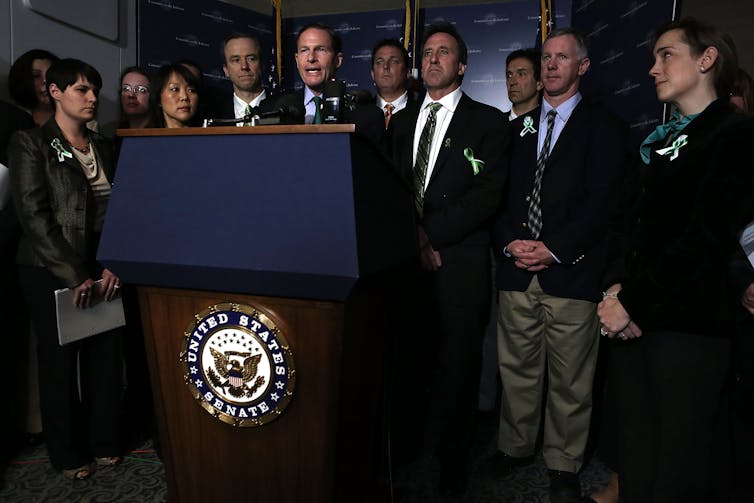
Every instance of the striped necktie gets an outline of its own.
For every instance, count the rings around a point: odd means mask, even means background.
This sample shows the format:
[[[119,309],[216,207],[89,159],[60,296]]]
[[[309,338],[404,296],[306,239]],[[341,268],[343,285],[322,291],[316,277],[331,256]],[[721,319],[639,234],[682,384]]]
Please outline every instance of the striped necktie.
[[[413,171],[415,206],[420,217],[423,215],[423,205],[425,180],[427,172],[432,141],[436,124],[436,116],[437,112],[442,106],[439,102],[434,102],[427,105],[430,111],[423,129],[421,133],[417,151],[416,160]]]
[[[244,116],[248,117],[251,113],[252,112],[252,108],[250,104],[247,104],[247,105],[244,111]],[[251,120],[250,118],[243,122],[243,126],[251,126],[252,124]]]
[[[384,107],[385,127],[387,128],[391,119],[393,110],[395,109],[395,106],[390,103],[386,103]]]
[[[543,173],[549,156],[551,139],[554,125],[554,121],[557,113],[555,110],[550,110],[547,115],[547,130],[542,149],[537,160],[537,165],[532,193],[528,210],[528,225],[533,239],[538,239],[543,225],[540,198]]]

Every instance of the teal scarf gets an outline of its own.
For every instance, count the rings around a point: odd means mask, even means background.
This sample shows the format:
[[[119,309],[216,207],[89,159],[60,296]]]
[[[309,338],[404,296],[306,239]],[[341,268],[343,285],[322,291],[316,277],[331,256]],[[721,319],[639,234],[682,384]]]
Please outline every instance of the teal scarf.
[[[669,121],[665,124],[659,126],[651,133],[647,137],[642,143],[640,147],[640,153],[642,161],[647,165],[650,163],[651,149],[652,144],[664,140],[670,135],[674,136],[681,131],[695,118],[700,114],[693,114],[688,116],[682,117],[679,111],[676,110]]]

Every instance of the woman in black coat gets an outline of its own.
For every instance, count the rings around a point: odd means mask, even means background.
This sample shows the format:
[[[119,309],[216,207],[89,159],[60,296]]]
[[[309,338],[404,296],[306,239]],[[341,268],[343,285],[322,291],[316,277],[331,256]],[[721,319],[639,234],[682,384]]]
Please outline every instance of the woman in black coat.
[[[640,149],[643,163],[637,192],[627,199],[630,205],[610,270],[604,300],[598,307],[602,334],[623,341],[612,350],[607,388],[616,407],[621,503],[700,502],[707,499],[712,446],[714,426],[730,361],[730,322],[742,293],[729,273],[730,257],[740,252],[738,237],[743,227],[754,218],[754,158],[750,144],[754,136],[754,122],[734,112],[727,100],[737,67],[736,55],[725,34],[688,18],[664,26],[656,34],[653,51],[655,62],[650,71],[659,99],[676,107],[672,119],[649,136]]]

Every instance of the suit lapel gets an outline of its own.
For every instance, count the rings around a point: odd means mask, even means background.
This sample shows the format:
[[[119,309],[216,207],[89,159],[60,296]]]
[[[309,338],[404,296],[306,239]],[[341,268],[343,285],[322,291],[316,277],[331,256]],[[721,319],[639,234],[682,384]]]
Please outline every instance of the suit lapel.
[[[535,164],[539,153],[537,149],[538,143],[538,130],[534,132],[526,132],[522,137],[521,133],[524,129],[523,124],[523,119],[516,118],[515,120],[516,125],[521,125],[521,128],[513,131],[521,145],[521,152],[528,157],[532,151],[534,154],[534,158]],[[532,120],[532,124],[538,128],[541,111],[541,107],[537,107],[537,108],[522,116],[525,117],[529,116]]]
[[[573,111],[560,134],[547,160],[548,165],[552,162],[556,162],[559,156],[568,149],[567,145],[570,145],[574,137],[584,133],[583,128],[588,126],[588,111],[583,98],[582,98]]]
[[[73,148],[64,136],[53,118],[48,121],[44,126],[45,140],[53,158],[61,165],[64,165],[81,173],[81,166],[75,158],[73,152]],[[53,144],[57,145],[57,149],[54,145]]]

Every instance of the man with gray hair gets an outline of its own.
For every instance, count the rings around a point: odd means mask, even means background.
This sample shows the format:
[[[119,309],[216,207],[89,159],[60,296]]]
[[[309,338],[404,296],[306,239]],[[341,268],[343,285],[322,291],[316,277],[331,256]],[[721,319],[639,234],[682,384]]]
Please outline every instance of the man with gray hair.
[[[494,247],[498,261],[497,274],[500,310],[498,332],[498,350],[502,389],[502,400],[497,452],[490,463],[497,475],[504,476],[533,457],[545,402],[543,452],[550,480],[550,498],[553,503],[581,501],[578,477],[590,426],[593,380],[600,334],[595,308],[600,298],[600,280],[605,261],[608,216],[619,187],[627,157],[627,128],[619,119],[582,98],[578,87],[590,64],[583,36],[571,29],[553,31],[544,43],[541,60],[541,75],[544,88],[543,105],[511,121],[513,137],[508,188],[503,211],[494,228]]]

